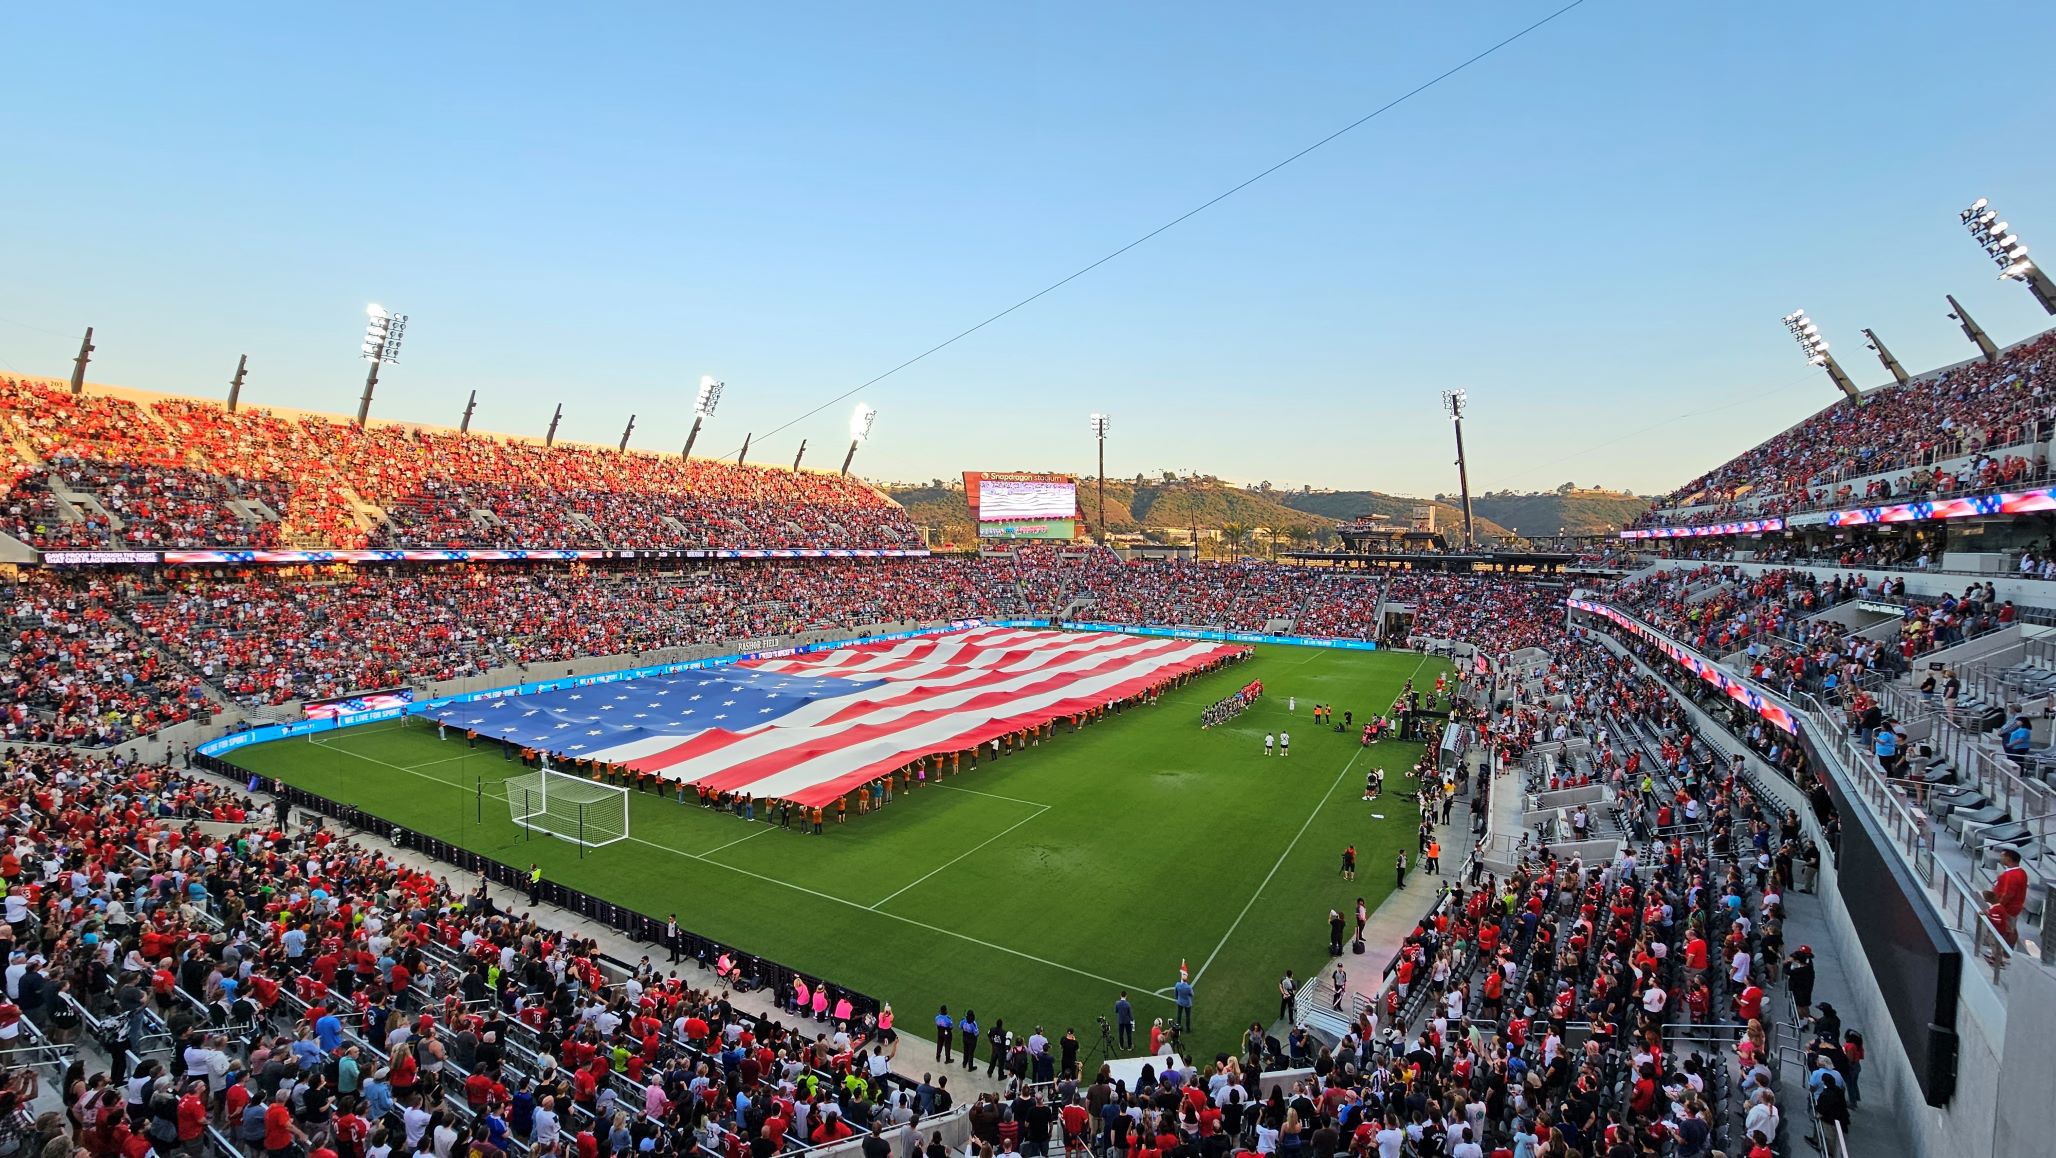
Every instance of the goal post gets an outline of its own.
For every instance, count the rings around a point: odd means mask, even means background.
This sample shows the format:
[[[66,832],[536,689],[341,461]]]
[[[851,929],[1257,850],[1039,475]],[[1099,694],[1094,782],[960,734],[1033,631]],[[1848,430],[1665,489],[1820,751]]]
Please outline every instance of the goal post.
[[[589,848],[598,848],[629,838],[629,792],[624,788],[600,783],[549,769],[541,769],[508,778],[503,784],[513,823],[531,834],[539,832]]]

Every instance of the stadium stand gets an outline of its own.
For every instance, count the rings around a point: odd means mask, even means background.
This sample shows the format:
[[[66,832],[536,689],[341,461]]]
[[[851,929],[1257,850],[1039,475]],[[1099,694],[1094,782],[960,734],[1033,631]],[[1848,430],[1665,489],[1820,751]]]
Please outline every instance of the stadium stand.
[[[899,507],[859,480],[824,473],[787,471],[637,452],[613,452],[390,424],[364,428],[316,414],[284,418],[262,410],[235,412],[194,400],[81,395],[31,380],[0,377],[0,403],[7,417],[8,533],[43,548],[525,548],[908,549],[920,546],[920,535]]]
[[[1863,406],[1835,405],[1656,500],[1635,527],[1716,521],[1732,517],[1788,514],[1882,497],[1929,495],[2047,478],[2049,462],[2038,447],[2048,442],[2056,416],[2050,376],[2056,372],[2056,334],[2046,334],[2008,349],[1998,361],[1967,363],[1866,394]]]

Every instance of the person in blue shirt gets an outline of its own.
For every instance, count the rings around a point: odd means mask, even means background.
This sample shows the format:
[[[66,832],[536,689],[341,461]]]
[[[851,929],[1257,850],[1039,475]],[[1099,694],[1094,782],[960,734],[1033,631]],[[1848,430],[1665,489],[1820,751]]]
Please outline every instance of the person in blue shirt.
[[[1134,1013],[1126,991],[1120,992],[1114,1007],[1116,1024],[1118,1031],[1118,1044],[1121,1049],[1132,1049],[1134,1044]]]
[[[964,1067],[967,1071],[975,1069],[975,1054],[979,1039],[980,1030],[975,1018],[975,1011],[968,1009],[959,1023],[958,1027],[965,1057]]]
[[[953,1035],[954,1023],[947,1009],[947,1005],[942,1005],[934,1019],[936,1043],[935,1048],[935,1061],[947,1064],[953,1063]]]
[[[1879,728],[1874,742],[1874,753],[1883,772],[1888,776],[1895,775],[1898,763],[1899,745],[1897,731],[1888,724]]]
[[[1190,1031],[1192,1026],[1193,988],[1189,981],[1181,976],[1172,989],[1177,1012],[1174,1024],[1181,1030]]]
[[[342,1041],[342,1023],[333,1013],[326,1013],[313,1024],[322,1052],[332,1054],[337,1051]]]
[[[2012,727],[2006,734],[2002,742],[2003,750],[2010,755],[2026,755],[2032,748],[2032,731],[2026,716],[2017,717]]]
[[[323,1049],[313,1038],[303,1036],[292,1043],[291,1050],[301,1072],[305,1073],[313,1070],[320,1065],[324,1057]]]
[[[380,1068],[367,1080],[363,1083],[363,1095],[365,1102],[367,1119],[378,1121],[391,1113],[393,1106],[387,1069]]]

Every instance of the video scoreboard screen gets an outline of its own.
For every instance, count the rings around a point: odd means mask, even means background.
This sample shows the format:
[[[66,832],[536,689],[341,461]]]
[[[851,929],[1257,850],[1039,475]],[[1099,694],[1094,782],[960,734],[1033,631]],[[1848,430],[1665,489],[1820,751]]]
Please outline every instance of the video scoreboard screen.
[[[981,538],[1075,539],[1077,535],[1077,482],[1075,476],[1016,472],[966,472],[964,476],[966,497]]]

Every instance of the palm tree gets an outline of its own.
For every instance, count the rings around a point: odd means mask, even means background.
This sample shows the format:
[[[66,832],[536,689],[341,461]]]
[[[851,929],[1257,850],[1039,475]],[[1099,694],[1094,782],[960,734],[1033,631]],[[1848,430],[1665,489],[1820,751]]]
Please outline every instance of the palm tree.
[[[1241,545],[1249,538],[1250,528],[1238,523],[1230,523],[1223,526],[1221,530],[1221,538],[1224,544],[1230,549],[1231,553],[1239,552]]]

